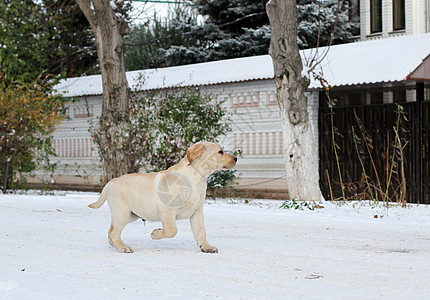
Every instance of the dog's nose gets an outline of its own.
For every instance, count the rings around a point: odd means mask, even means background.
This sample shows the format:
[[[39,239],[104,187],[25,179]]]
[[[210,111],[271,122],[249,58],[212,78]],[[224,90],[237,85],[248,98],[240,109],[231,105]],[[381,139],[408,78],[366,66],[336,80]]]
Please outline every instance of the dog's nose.
[[[237,157],[234,157],[234,161],[237,162]]]

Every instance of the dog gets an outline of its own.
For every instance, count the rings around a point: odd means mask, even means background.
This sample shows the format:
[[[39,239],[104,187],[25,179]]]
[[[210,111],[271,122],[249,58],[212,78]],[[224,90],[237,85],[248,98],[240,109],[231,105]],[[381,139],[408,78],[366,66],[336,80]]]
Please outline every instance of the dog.
[[[236,165],[237,158],[227,153],[217,144],[209,142],[198,142],[188,149],[184,158],[177,164],[162,172],[128,174],[111,180],[105,185],[98,200],[88,206],[94,209],[101,207],[107,199],[111,213],[111,224],[108,234],[108,240],[120,253],[132,253],[133,249],[121,240],[121,232],[128,223],[139,219],[151,221],[161,221],[162,228],[153,230],[151,237],[156,240],[164,238],[173,238],[177,232],[176,219],[190,219],[191,228],[196,241],[202,252],[209,253],[217,253],[218,249],[207,242],[204,224],[203,205],[206,194],[208,176],[217,170],[230,169]]]

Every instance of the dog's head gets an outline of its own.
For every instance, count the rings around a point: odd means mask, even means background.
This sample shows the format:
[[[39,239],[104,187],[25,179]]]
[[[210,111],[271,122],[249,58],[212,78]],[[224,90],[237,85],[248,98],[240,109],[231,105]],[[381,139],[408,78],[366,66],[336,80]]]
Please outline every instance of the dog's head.
[[[232,155],[225,153],[223,149],[218,145],[214,143],[208,142],[199,142],[191,146],[187,151],[187,158],[190,165],[198,164],[198,167],[210,171],[230,169],[236,165],[237,158]]]

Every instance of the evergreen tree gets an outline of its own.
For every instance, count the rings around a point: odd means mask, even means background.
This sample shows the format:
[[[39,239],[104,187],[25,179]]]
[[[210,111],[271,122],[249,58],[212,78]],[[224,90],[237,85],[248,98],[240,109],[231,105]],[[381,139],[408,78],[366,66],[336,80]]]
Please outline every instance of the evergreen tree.
[[[269,24],[269,20],[267,16],[265,8],[266,6],[267,0],[220,0],[216,1],[199,0],[194,1],[194,5],[198,10],[199,13],[207,18],[209,22],[221,27],[223,31],[229,34],[234,38],[235,38],[245,33],[245,29],[256,29]]]
[[[73,0],[44,0],[40,1],[28,0],[5,0],[0,2],[0,59],[1,67],[9,73],[12,78],[19,79],[29,83],[42,75],[61,75],[76,76],[88,73],[97,62],[94,43],[88,23],[82,13]]]
[[[89,23],[80,9],[74,0],[43,0],[44,12],[54,25],[48,27],[49,34],[48,45],[48,59],[47,72],[50,74],[64,74],[69,77],[92,74],[100,72],[97,64],[97,53],[95,43]]]
[[[181,6],[176,6],[174,10],[169,14],[168,18],[164,20],[156,15],[153,16],[153,21],[150,26],[146,23],[137,25],[131,28],[130,33],[125,38],[126,51],[125,52],[125,64],[127,70],[132,70],[170,66],[179,64],[174,62],[175,58],[171,58],[169,54],[173,52],[180,56],[179,60],[184,63],[193,63],[199,61],[204,61],[205,57],[194,57],[199,54],[199,44],[204,40],[204,36],[199,33],[200,26],[197,26],[197,19],[195,14],[191,13],[189,8]],[[192,53],[193,57],[187,57],[187,53]],[[184,48],[186,53],[180,51]],[[185,49],[193,49],[190,52]]]
[[[206,16],[204,24],[198,24],[196,18],[192,16],[190,10],[183,10],[181,14],[174,14],[165,22],[158,20],[154,27],[144,26],[133,28],[126,42],[128,46],[126,54],[126,65],[129,70],[170,66],[249,56],[268,54],[270,39],[270,29],[265,7],[267,0],[221,0],[217,1],[195,0],[193,6],[202,15]],[[349,19],[350,8],[347,4],[341,5],[337,18],[338,2],[335,0],[329,0],[321,2],[301,0],[297,6],[299,23],[298,32],[298,42],[300,49],[326,45],[347,42],[353,37],[352,33],[358,26],[358,19]],[[330,34],[336,28],[333,40]]]
[[[267,54],[270,38],[269,22],[265,10],[266,0],[226,0],[216,1],[196,0],[193,5],[201,15],[205,16],[205,22],[203,25],[191,26],[186,26],[176,23],[172,26],[181,27],[181,31],[197,39],[196,46],[184,48],[180,46],[172,47],[165,52],[168,59],[168,63],[175,65],[185,63],[191,63],[192,58],[198,59],[193,62],[200,62]]]
[[[263,30],[250,28],[239,28],[242,34],[234,34],[224,31],[224,27],[233,31],[233,26],[219,26],[211,21],[207,21],[202,25],[198,24],[196,16],[189,7],[177,7],[165,22],[156,16],[153,27],[146,24],[133,27],[130,33],[125,39],[127,49],[125,55],[126,66],[127,70],[172,66],[230,58],[266,54],[270,37],[268,25],[262,25]]]
[[[9,73],[9,78],[22,80],[28,82],[35,80],[41,74],[45,71],[48,63],[47,50],[47,42],[49,38],[49,34],[46,28],[49,20],[41,20],[42,10],[41,5],[35,3],[31,0],[5,0],[0,2],[0,67]]]
[[[326,46],[330,44],[338,44],[350,41],[353,37],[353,33],[356,32],[359,27],[359,19],[358,15],[354,17],[350,18],[350,13],[354,8],[349,5],[349,2],[343,1],[339,2],[341,6],[338,13],[338,0],[328,0],[323,2],[309,1],[305,1],[297,6],[298,12],[298,22],[299,22],[297,31],[298,37],[298,44],[300,49],[311,48],[319,46]],[[332,34],[334,30],[334,35],[332,41]]]

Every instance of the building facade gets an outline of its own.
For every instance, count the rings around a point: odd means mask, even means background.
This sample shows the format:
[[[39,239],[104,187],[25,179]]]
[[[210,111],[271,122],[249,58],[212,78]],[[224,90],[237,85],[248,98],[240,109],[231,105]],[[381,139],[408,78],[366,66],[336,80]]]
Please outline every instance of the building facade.
[[[360,0],[360,41],[410,35],[426,33],[430,31],[430,0]]]
[[[181,89],[185,87],[198,87],[205,92],[227,100],[225,105],[232,117],[232,131],[220,140],[221,144],[229,150],[241,149],[243,154],[236,167],[241,177],[241,185],[256,188],[282,188],[284,181],[283,135],[280,112],[277,103],[271,58],[267,55],[160,69],[128,72],[127,76],[129,84],[133,89],[139,78],[145,78],[144,83],[141,87],[141,92],[164,89]],[[416,101],[416,94],[414,84],[406,81],[406,77],[418,67],[424,68],[422,63],[430,53],[430,35],[425,33],[430,31],[429,16],[429,0],[361,0],[354,5],[359,7],[361,24],[360,37],[361,42],[350,44],[332,46],[317,70],[338,93],[342,105],[366,105]],[[80,100],[69,104],[68,119],[61,123],[54,134],[54,144],[58,157],[52,159],[59,163],[55,175],[40,174],[35,180],[64,185],[84,185],[93,186],[101,184],[102,173],[97,150],[92,141],[89,129],[96,121],[101,112],[102,96],[100,75],[66,79],[57,87],[63,94]],[[311,77],[311,82],[307,95],[309,112],[315,140],[318,141],[318,109],[327,105],[319,82]],[[325,47],[317,51],[310,49],[301,52],[303,62],[309,61],[317,53],[325,53]]]
[[[138,78],[146,78],[143,85],[139,85],[142,92],[164,89],[181,89],[185,87],[199,87],[204,93],[209,93],[220,99],[227,99],[225,105],[232,118],[232,131],[226,136],[220,138],[221,144],[229,150],[241,149],[243,154],[237,165],[242,185],[257,188],[282,188],[284,172],[284,160],[283,155],[284,145],[281,118],[277,100],[271,58],[267,55],[152,70],[134,71],[127,74],[130,87],[138,85]],[[430,47],[430,34],[423,34],[332,46],[317,71],[331,84],[340,106],[383,104],[416,101],[415,83],[405,80],[419,66],[425,70],[423,61],[429,61]],[[80,100],[69,104],[68,118],[60,125],[54,134],[54,144],[57,154],[58,168],[53,177],[43,179],[60,184],[75,184],[96,185],[101,184],[101,170],[97,150],[91,139],[89,128],[92,124],[96,124],[101,111],[102,100],[101,79],[100,75],[67,79],[57,87],[62,93]],[[318,108],[327,106],[319,81],[311,78],[311,83],[307,94],[309,116],[311,120],[315,140],[318,141]],[[311,49],[300,52],[305,62],[315,51]]]
[[[213,95],[217,99],[226,99],[225,107],[232,121],[231,125],[232,131],[219,139],[221,145],[231,151],[241,149],[243,156],[238,162],[236,169],[241,178],[240,183],[246,185],[258,186],[261,182],[271,181],[269,186],[282,188],[285,167],[283,163],[283,136],[280,113],[276,98],[276,92],[273,80],[267,79],[199,86],[202,92]],[[59,163],[55,174],[42,180],[60,185],[73,185],[96,186],[101,184],[102,172],[96,146],[92,141],[89,128],[97,123],[97,117],[101,115],[102,95],[78,95],[78,101],[69,104],[67,120],[63,121],[54,133],[54,147],[58,156],[52,160]],[[35,180],[43,179],[39,177]]]

